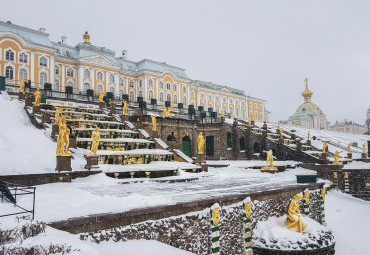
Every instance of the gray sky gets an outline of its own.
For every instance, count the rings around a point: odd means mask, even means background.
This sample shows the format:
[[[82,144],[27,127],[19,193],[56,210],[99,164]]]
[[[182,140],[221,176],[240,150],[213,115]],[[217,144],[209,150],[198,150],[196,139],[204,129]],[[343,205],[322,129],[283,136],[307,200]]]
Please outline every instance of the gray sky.
[[[51,1],[38,0],[34,1],[0,0],[1,4],[6,7],[1,14],[1,20],[9,20],[13,23],[37,29],[44,26],[52,41],[59,41],[62,35],[68,36],[67,43],[73,46],[82,41],[82,35],[85,30],[89,31],[92,44],[115,50],[117,55],[124,49],[128,49],[128,59],[136,61],[147,58],[185,68],[192,79],[198,79],[242,89],[249,95],[268,100],[267,107],[272,113],[271,121],[286,120],[304,100],[300,94],[304,89],[304,77],[309,77],[309,87],[314,93],[312,100],[324,111],[329,121],[348,119],[363,124],[366,110],[370,105],[370,1],[360,0],[269,0],[239,1],[165,0],[97,1],[93,0]]]

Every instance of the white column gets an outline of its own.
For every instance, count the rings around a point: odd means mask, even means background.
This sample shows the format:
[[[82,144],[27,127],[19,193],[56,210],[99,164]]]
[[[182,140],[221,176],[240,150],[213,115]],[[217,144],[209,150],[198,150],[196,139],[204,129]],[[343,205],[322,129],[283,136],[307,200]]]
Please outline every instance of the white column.
[[[148,97],[147,94],[147,78],[144,74],[143,79],[143,98],[146,102]]]
[[[50,60],[50,81],[48,81],[52,84],[55,84],[55,56],[53,55],[51,55]]]
[[[82,91],[84,87],[83,84],[83,68],[84,70],[83,66],[78,66],[78,75],[77,79],[78,85],[77,87],[79,91],[78,92]]]
[[[31,81],[34,82],[35,78],[34,73],[35,75],[35,60],[34,51],[31,51],[30,67],[31,68],[30,77]]]
[[[64,93],[66,85],[65,82],[66,82],[65,79],[65,64],[62,64],[61,73],[62,77],[60,87],[61,85],[61,91],[63,91]]]
[[[94,91],[94,94],[96,94],[95,87],[95,71],[92,67],[90,74],[91,82],[91,89],[95,90]]]
[[[116,87],[115,92],[115,96],[118,97],[120,96],[120,77],[118,71],[115,75],[115,81]]]

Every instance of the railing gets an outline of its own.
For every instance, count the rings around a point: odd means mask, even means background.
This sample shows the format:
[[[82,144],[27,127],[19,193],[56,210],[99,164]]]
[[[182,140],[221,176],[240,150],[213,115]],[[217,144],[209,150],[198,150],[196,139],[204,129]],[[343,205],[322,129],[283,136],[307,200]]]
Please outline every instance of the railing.
[[[16,215],[28,213],[32,213],[32,219],[34,219],[35,205],[35,191],[36,187],[17,185],[13,184],[0,180],[0,183],[1,201],[3,204],[4,200],[15,205],[13,206],[19,208],[18,212],[0,215],[0,217],[2,217]],[[33,202],[32,209],[30,210],[23,207],[17,204],[17,197],[21,196],[24,195],[33,195]]]

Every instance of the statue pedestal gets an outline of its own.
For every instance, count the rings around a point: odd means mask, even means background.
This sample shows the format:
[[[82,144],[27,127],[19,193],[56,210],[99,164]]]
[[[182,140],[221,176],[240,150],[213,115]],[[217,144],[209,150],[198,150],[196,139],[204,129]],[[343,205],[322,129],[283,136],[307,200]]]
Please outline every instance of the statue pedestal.
[[[283,138],[279,138],[278,140],[278,144],[284,144],[284,139]]]
[[[50,114],[47,112],[43,112],[42,115],[42,123],[46,123],[50,124],[51,123]]]
[[[204,163],[205,161],[205,154],[204,153],[202,154],[197,154],[197,163],[201,165],[201,163]]]
[[[129,121],[129,116],[127,115],[121,115],[121,120],[124,121]]]
[[[367,157],[366,153],[361,153],[361,159],[367,159]]]
[[[153,131],[152,129],[151,133],[151,137],[154,138],[159,138],[159,132],[157,130]]]
[[[251,122],[251,126],[254,127],[255,125],[255,121],[253,119]]]
[[[328,164],[329,163],[327,157],[327,153],[322,153],[319,158],[319,164]]]
[[[262,129],[267,130],[267,124],[268,123],[264,122]]]
[[[112,107],[111,105],[109,115],[113,115],[117,113],[116,112],[115,104],[113,105],[112,103]]]
[[[301,142],[297,142],[296,145],[297,146],[296,149],[298,151],[302,151],[302,146]]]
[[[18,100],[25,100],[25,94],[24,94],[20,92],[19,92],[18,96]]]
[[[277,167],[262,167],[260,171],[263,172],[271,173],[271,174],[275,173],[279,172],[278,171]]]
[[[352,159],[352,154],[353,153],[349,152],[347,154],[348,159]]]
[[[105,108],[106,107],[106,103],[104,102],[99,102],[99,109],[101,110]]]
[[[25,106],[28,107],[32,107],[33,105],[32,101],[32,97],[28,96],[25,98]]]
[[[53,137],[57,134],[59,133],[59,126],[54,124],[52,126],[52,131],[51,136]]]
[[[77,150],[77,141],[75,136],[70,136],[69,141],[69,147],[72,148],[76,148]]]
[[[225,122],[225,117],[221,117],[221,122]]]
[[[84,156],[87,162],[84,168],[89,170],[89,171],[93,168],[98,168],[98,160],[99,156],[97,155],[86,155]]]
[[[311,140],[307,140],[306,143],[306,145],[311,146]]]
[[[40,114],[41,112],[41,107],[39,106],[33,106],[33,114]]]
[[[64,155],[62,156],[56,156],[56,166],[55,170],[60,172],[61,171],[72,171],[71,165],[71,161],[72,157],[71,155]]]

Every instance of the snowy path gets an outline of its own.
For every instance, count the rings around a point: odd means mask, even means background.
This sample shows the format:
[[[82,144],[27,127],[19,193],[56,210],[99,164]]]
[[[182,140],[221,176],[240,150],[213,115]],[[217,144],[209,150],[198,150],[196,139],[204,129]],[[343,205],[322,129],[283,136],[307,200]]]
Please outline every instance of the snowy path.
[[[328,226],[333,230],[336,242],[336,255],[361,255],[370,254],[370,223],[369,219],[370,213],[370,202],[357,199],[349,195],[336,191],[330,191],[327,195],[325,207]]]

